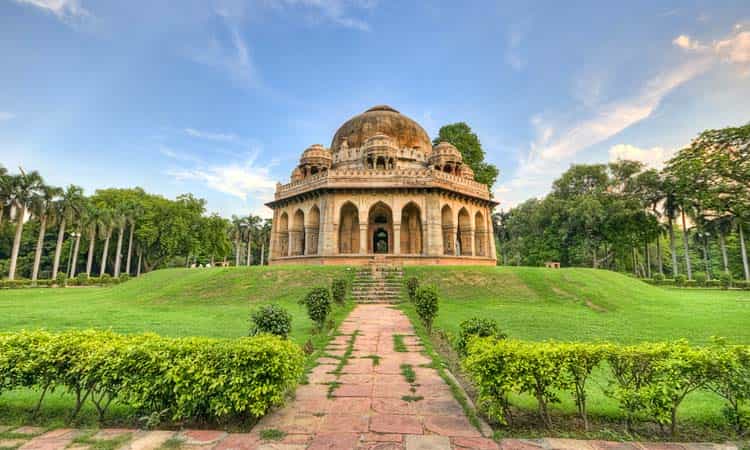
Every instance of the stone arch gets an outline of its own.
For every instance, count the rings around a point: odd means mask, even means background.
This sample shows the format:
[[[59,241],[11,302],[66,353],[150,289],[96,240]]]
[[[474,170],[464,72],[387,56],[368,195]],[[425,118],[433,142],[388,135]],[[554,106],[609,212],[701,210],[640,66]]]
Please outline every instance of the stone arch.
[[[359,238],[360,234],[359,217],[359,209],[351,202],[347,202],[340,208],[339,233],[339,253],[344,254],[348,254],[359,253],[360,245]]]
[[[287,212],[282,212],[279,219],[278,232],[277,230],[278,238],[278,255],[281,257],[289,256],[289,220]]]
[[[368,215],[368,253],[393,253],[393,216],[391,208],[383,202],[380,201],[371,206]]]
[[[443,242],[443,254],[448,255],[455,255],[456,230],[453,219],[453,212],[451,207],[447,204],[442,207],[441,214],[441,219]]]
[[[474,254],[477,256],[488,256],[487,247],[488,239],[486,222],[484,216],[481,211],[477,211],[475,215],[475,221],[474,219],[475,227],[475,249]]]
[[[305,228],[306,243],[305,254],[308,255],[315,255],[318,253],[318,249],[320,229],[320,211],[317,205],[313,205],[307,215],[307,222]]]
[[[423,250],[422,243],[422,227],[421,210],[415,202],[410,202],[402,208],[401,216],[400,235],[400,252],[403,254],[421,254]]]
[[[301,209],[297,209],[294,214],[292,219],[292,223],[290,231],[291,251],[291,255],[294,256],[303,255],[305,247],[305,218],[304,213]]]
[[[458,249],[457,254],[460,256],[471,256],[473,252],[473,229],[470,216],[468,211],[464,206],[459,210],[458,217]]]

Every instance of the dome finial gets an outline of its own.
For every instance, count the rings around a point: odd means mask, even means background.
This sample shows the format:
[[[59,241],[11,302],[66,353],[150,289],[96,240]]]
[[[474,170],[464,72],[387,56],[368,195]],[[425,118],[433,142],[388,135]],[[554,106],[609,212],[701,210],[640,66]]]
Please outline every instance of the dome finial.
[[[384,111],[386,111],[398,113],[400,112],[396,110],[395,109],[388,105],[383,104],[381,105],[377,105],[372,107],[365,112]]]

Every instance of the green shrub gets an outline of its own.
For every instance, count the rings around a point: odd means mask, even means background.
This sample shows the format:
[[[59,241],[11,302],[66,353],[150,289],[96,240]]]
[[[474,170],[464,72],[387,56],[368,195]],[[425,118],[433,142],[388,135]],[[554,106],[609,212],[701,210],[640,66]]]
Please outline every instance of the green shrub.
[[[653,280],[658,282],[662,282],[666,279],[665,278],[664,274],[660,273],[655,273],[653,276]]]
[[[415,301],[416,311],[422,323],[429,333],[432,329],[432,324],[438,312],[439,304],[437,289],[433,286],[426,286],[424,287],[419,287],[416,292]]]
[[[729,272],[724,272],[720,274],[719,280],[723,289],[728,289],[732,287],[733,279],[733,275]]]
[[[83,272],[76,275],[76,278],[79,283],[79,285],[83,285],[88,284],[89,276],[89,274]]]
[[[260,307],[251,314],[251,318],[252,326],[250,332],[251,336],[263,333],[272,334],[286,339],[291,331],[292,316],[282,307],[276,304],[268,304]]]
[[[292,389],[303,372],[304,356],[299,347],[290,341],[267,335],[229,340],[198,338],[172,339],[151,334],[135,335],[119,335],[111,332],[89,330],[54,334],[42,331],[0,334],[0,392],[17,388],[36,389],[41,395],[53,389],[63,389],[72,393],[79,400],[72,417],[85,401],[92,401],[103,418],[110,403],[115,402],[146,414],[156,411],[165,411],[173,420],[222,419],[230,417],[261,416],[271,407],[282,403],[287,390]]]
[[[344,304],[345,300],[347,288],[347,280],[339,278],[333,280],[331,286],[332,297],[334,301],[338,304]]]
[[[417,289],[419,288],[419,282],[418,278],[414,277],[410,277],[407,281],[407,290],[409,298],[410,301],[414,302],[416,298]]]
[[[454,342],[454,346],[458,354],[463,358],[466,354],[466,348],[469,340],[473,337],[491,337],[497,339],[503,339],[508,336],[501,332],[497,323],[495,320],[476,317],[462,321],[459,326],[459,333]]]
[[[306,307],[309,317],[316,325],[319,330],[323,330],[326,320],[331,310],[331,298],[329,290],[324,287],[316,287],[309,291],[305,297],[299,302]]]
[[[694,280],[698,286],[706,286],[706,284],[708,280],[707,274],[704,272],[696,272],[694,275]]]
[[[106,273],[102,273],[98,278],[98,284],[104,285],[111,284],[113,280],[112,276]]]
[[[682,274],[679,274],[674,277],[675,285],[678,286],[682,287],[683,286],[686,284],[687,278],[686,276]]]
[[[130,275],[127,273],[123,273],[119,275],[118,280],[120,283],[128,281],[130,279]]]
[[[55,278],[57,286],[61,287],[66,286],[67,282],[67,274],[66,274],[62,272],[58,272]]]

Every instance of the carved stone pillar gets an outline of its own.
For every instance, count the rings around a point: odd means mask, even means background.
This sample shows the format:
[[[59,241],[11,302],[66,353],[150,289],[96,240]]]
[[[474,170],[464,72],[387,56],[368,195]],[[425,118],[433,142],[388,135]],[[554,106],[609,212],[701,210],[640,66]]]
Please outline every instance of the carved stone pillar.
[[[306,237],[305,242],[306,248],[304,252],[305,255],[316,255],[318,251],[319,231],[319,227],[305,227],[305,235]]]
[[[456,227],[447,226],[442,228],[443,254],[448,255],[456,255],[455,240],[456,242]]]
[[[298,256],[303,254],[304,249],[300,247],[301,238],[303,231],[299,230],[291,230],[289,233],[289,243],[290,241],[289,249],[290,247],[289,254],[291,256]]]
[[[368,238],[367,234],[368,228],[368,223],[360,223],[359,228],[360,226],[360,248],[359,253],[365,255],[368,253]]]
[[[401,254],[401,223],[393,223],[393,249],[392,253],[396,255]]]

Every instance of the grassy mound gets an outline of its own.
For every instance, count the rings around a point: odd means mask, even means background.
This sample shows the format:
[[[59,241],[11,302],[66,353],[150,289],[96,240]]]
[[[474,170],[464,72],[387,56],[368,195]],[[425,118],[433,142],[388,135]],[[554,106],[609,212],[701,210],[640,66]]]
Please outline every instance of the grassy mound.
[[[740,291],[669,289],[652,286],[624,275],[608,271],[587,269],[558,269],[503,267],[407,267],[406,276],[417,276],[421,283],[438,285],[441,295],[440,313],[434,326],[456,332],[461,321],[472,316],[478,316],[496,319],[504,331],[514,338],[533,340],[552,339],[570,341],[605,340],[624,343],[667,340],[685,338],[696,344],[707,342],[713,336],[724,336],[737,343],[750,343],[750,292]]]
[[[276,302],[286,308],[293,316],[292,339],[302,344],[310,334],[312,326],[302,306],[296,303],[312,286],[329,284],[333,278],[345,275],[346,269],[342,267],[285,266],[281,267],[254,267],[195,269],[167,269],[149,273],[120,285],[105,288],[25,289],[0,291],[0,331],[44,328],[55,332],[72,328],[91,328],[110,329],[119,333],[152,332],[171,337],[202,336],[225,338],[246,336],[250,327],[249,314],[252,308],[263,303]]]

